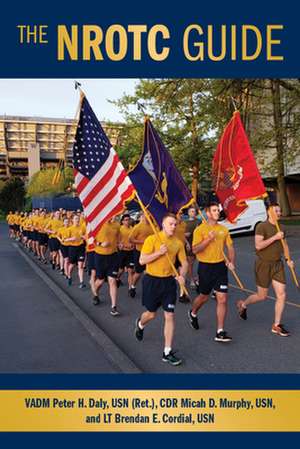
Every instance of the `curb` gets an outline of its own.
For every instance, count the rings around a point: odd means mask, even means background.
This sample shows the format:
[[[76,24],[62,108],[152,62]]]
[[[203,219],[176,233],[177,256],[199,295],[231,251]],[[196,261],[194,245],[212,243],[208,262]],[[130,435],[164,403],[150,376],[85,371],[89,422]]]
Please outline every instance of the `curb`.
[[[25,260],[33,269],[40,278],[44,281],[57,297],[73,315],[83,326],[98,345],[105,353],[105,355],[110,362],[122,373],[128,373],[133,374],[142,373],[142,370],[136,366],[134,362],[111,340],[103,330],[96,325],[92,319],[75,304],[71,297],[64,292],[42,269],[38,267],[34,261],[20,248],[18,244],[13,243],[13,245]]]

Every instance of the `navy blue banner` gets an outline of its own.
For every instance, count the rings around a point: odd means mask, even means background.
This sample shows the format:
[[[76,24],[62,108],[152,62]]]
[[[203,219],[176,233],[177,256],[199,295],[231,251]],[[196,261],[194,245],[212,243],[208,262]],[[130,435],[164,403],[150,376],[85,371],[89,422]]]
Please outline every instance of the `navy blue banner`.
[[[294,2],[288,1],[278,4],[253,0],[249,2],[206,2],[186,0],[181,2],[153,1],[149,2],[87,1],[78,3],[53,1],[49,2],[6,2],[5,8],[1,5],[0,26],[0,78],[138,78],[142,77],[237,78],[300,78],[299,39],[299,15]],[[255,375],[207,375],[199,373],[195,375],[67,375],[0,374],[1,389],[152,389],[300,389],[300,375]],[[123,446],[134,442],[143,446],[145,441],[152,445],[157,444],[199,445],[199,434],[146,434],[140,435],[120,434],[10,434],[2,433],[0,439],[2,447],[28,445],[35,447],[72,444],[73,448],[95,443]],[[201,444],[218,445],[227,448],[247,441],[252,445],[259,441],[261,445],[299,443],[299,434],[293,433],[288,434],[274,432],[274,434],[240,433],[201,434]]]
[[[298,56],[299,28],[294,4],[289,1],[276,8],[263,2],[205,2],[187,1],[179,3],[169,2],[113,2],[109,3],[84,1],[79,5],[54,1],[45,5],[29,3],[12,7],[1,16],[0,38],[1,60],[1,77],[45,77],[92,77],[96,78],[141,77],[289,77],[300,77],[300,64]]]
[[[122,389],[132,390],[143,389],[183,390],[184,389],[197,390],[201,389],[206,390],[251,390],[255,389],[286,390],[296,390],[300,389],[300,374],[294,374],[185,374],[94,374],[26,374],[0,374],[0,390],[16,390],[37,389],[73,390],[84,389],[88,390],[101,389],[115,390]]]

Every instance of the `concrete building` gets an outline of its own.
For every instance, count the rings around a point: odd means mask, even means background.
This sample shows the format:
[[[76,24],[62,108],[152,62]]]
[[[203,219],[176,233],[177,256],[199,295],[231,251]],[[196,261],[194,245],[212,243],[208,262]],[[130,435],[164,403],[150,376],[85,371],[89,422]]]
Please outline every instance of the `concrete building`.
[[[28,117],[0,116],[0,179],[7,179],[12,176],[18,176],[25,179],[30,177],[37,171],[44,168],[55,167],[60,159],[64,159],[67,165],[72,165],[72,149],[76,131],[76,121],[69,119],[60,119],[37,117]],[[113,146],[117,144],[122,124],[114,124],[110,126],[104,123],[101,123]]]

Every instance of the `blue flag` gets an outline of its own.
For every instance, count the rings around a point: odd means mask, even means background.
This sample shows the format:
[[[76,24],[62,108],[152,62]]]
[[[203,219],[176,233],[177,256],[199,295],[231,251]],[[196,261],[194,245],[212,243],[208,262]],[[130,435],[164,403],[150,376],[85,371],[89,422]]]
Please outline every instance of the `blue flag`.
[[[181,175],[178,171],[168,151],[148,118],[146,118],[145,123],[143,152],[136,166],[129,172],[129,176],[137,191],[141,200],[159,226],[161,226],[163,216],[168,212],[176,214],[183,208],[193,203],[193,198]]]

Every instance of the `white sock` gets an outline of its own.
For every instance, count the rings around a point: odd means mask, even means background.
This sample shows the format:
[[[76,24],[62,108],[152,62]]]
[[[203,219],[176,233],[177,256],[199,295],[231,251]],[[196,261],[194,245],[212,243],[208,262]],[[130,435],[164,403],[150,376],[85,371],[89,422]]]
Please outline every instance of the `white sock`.
[[[170,354],[171,350],[171,347],[165,347],[164,349],[164,353],[166,356]]]
[[[217,330],[217,333],[224,331],[224,330],[225,329],[221,328]]]
[[[145,326],[142,325],[140,320],[139,319],[138,326],[141,330],[143,330]]]

